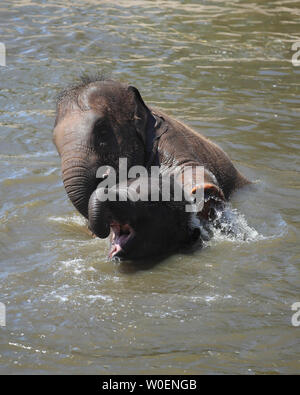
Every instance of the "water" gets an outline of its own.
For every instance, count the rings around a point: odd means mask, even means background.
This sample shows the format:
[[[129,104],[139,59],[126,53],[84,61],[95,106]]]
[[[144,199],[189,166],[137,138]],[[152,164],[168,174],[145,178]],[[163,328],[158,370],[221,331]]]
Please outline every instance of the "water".
[[[292,65],[292,43],[300,41],[299,28],[300,7],[297,1],[250,2],[246,1],[114,1],[12,1],[0,5],[0,39],[7,47],[7,67],[0,67],[0,173],[1,193],[0,226],[1,231],[0,300],[7,307],[7,326],[0,328],[0,373],[88,373],[92,374],[193,373],[222,373],[300,373],[299,344],[300,328],[293,327],[291,305],[300,300],[299,276],[300,194],[299,84],[300,68]],[[82,72],[100,71],[113,73],[113,77],[138,87],[147,103],[158,107],[184,121],[220,145],[230,156],[238,168],[255,183],[234,195],[228,213],[236,230],[235,237],[220,232],[200,251],[174,255],[158,265],[141,268],[106,261],[108,249],[106,241],[90,238],[83,221],[68,201],[62,185],[59,159],[51,140],[55,113],[55,97],[62,87],[71,82]]]

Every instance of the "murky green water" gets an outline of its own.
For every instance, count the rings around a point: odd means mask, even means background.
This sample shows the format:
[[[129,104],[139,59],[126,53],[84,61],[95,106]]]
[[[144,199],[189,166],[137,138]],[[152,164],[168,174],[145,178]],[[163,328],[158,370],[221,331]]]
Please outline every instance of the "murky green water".
[[[300,327],[293,327],[291,305],[300,301],[299,274],[300,130],[299,126],[300,68],[292,65],[292,44],[300,39],[300,7],[297,1],[130,1],[14,1],[0,4],[0,40],[7,46],[7,67],[0,67],[0,171],[1,193],[0,227],[1,231],[0,300],[7,308],[7,326],[0,328],[0,373],[121,373],[125,374],[160,373],[300,373]],[[186,255],[176,255],[147,270],[129,270],[106,261],[107,242],[90,238],[81,219],[68,201],[62,185],[59,159],[50,138],[54,119],[54,99],[61,87],[73,81],[80,72],[106,71],[138,87],[146,101],[181,119],[222,146],[246,176],[258,183],[232,197],[232,206],[244,215],[245,223],[239,222],[250,234],[250,241],[231,240],[217,235],[203,250]]]

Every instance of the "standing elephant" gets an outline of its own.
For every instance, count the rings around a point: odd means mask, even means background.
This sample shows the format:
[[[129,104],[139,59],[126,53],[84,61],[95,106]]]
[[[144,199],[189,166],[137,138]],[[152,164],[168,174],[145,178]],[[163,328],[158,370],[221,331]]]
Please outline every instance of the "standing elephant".
[[[63,91],[58,98],[56,119],[54,129],[54,142],[61,157],[63,183],[69,198],[77,210],[89,220],[89,226],[92,232],[103,238],[111,234],[112,245],[109,257],[117,256],[128,259],[135,259],[168,253],[192,242],[202,234],[195,230],[195,214],[189,213],[183,214],[182,205],[174,205],[174,201],[166,202],[158,202],[155,206],[149,202],[99,202],[96,197],[96,188],[107,176],[97,177],[97,170],[103,166],[108,166],[118,171],[120,158],[126,158],[128,170],[134,166],[143,166],[148,169],[158,165],[160,176],[173,173],[178,180],[186,167],[195,168],[200,166],[204,167],[204,180],[193,179],[191,183],[191,196],[201,189],[205,197],[205,201],[202,210],[197,213],[197,221],[205,222],[213,218],[215,207],[227,201],[233,191],[250,182],[236,169],[227,155],[218,146],[177,120],[156,109],[146,106],[137,88],[112,80],[90,78],[85,80],[80,84]]]

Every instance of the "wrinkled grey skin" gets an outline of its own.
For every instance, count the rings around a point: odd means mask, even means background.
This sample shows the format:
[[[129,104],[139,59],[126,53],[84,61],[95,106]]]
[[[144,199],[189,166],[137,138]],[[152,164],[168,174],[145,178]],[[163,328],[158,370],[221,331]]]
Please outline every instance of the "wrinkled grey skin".
[[[100,237],[106,237],[110,231],[112,219],[102,215],[104,205],[96,203],[94,193],[101,179],[95,177],[99,166],[111,166],[117,170],[119,158],[127,158],[129,168],[135,165],[147,165],[147,126],[153,119],[156,114],[167,128],[167,132],[160,137],[158,145],[158,160],[162,174],[172,172],[173,166],[205,166],[205,195],[225,201],[235,189],[249,183],[236,169],[226,154],[213,143],[181,123],[158,110],[153,110],[145,104],[136,88],[110,80],[87,80],[81,84],[62,93],[57,104],[57,113],[54,130],[54,142],[61,157],[62,173],[65,189],[71,201],[77,210],[89,220],[90,230]],[[117,254],[124,258],[147,257],[165,252],[183,244],[180,237],[173,236],[183,234],[187,242],[193,239],[192,232],[187,231],[188,218],[182,218],[180,212],[166,206],[166,210],[162,216],[163,206],[154,208],[145,201],[140,204],[115,205],[114,209],[125,215],[126,224],[133,224],[133,217],[143,217],[143,226],[138,226],[135,221],[135,236],[140,242],[135,245],[136,254],[126,254],[127,246]],[[215,200],[207,198],[205,206],[198,218],[208,220]],[[182,221],[173,221],[175,215]],[[113,219],[120,221],[121,217]],[[107,207],[109,213],[112,208]],[[101,227],[106,230],[100,232]],[[164,235],[161,239],[158,235]],[[158,216],[162,217],[157,221]]]

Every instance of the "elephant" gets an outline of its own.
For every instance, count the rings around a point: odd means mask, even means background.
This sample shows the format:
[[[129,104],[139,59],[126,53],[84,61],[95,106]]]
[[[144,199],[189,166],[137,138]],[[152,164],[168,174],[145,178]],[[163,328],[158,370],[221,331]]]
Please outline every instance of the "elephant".
[[[53,140],[61,158],[62,176],[66,193],[76,209],[87,219],[90,230],[98,237],[105,238],[111,234],[112,246],[109,254],[110,258],[119,257],[123,259],[140,259],[172,252],[201,238],[201,226],[214,219],[216,214],[216,209],[222,209],[234,191],[250,183],[236,168],[225,152],[214,143],[178,120],[155,108],[150,107],[144,102],[138,89],[133,86],[114,80],[97,77],[86,78],[79,84],[66,89],[58,96],[53,136]],[[126,172],[135,166],[141,166],[149,171],[154,167],[159,169],[158,178],[171,175],[176,182],[183,179],[184,170],[188,167],[193,171],[188,180],[183,181],[184,188],[190,190],[191,199],[200,191],[204,197],[202,209],[195,214],[183,212],[183,206],[190,203],[187,198],[181,204],[159,201],[154,205],[152,201],[99,202],[97,196],[98,186],[106,180],[109,175],[104,173],[99,176],[98,169],[104,167],[117,170],[115,184],[127,189],[130,185],[130,181],[119,180],[120,170],[118,166],[120,158],[126,158]],[[204,180],[197,179],[197,173],[194,169],[202,166]],[[199,221],[197,226],[191,225]],[[135,248],[129,248],[130,243]]]

